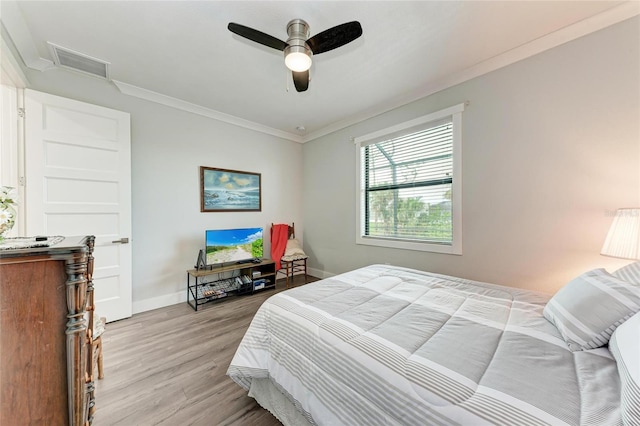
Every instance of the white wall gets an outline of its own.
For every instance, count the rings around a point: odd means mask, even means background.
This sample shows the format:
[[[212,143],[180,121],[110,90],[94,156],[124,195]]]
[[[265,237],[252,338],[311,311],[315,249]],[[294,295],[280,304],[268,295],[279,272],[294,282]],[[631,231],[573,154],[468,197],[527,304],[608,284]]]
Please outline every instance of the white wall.
[[[610,212],[620,207],[640,206],[640,17],[631,19],[329,135],[303,145],[304,185],[305,250],[310,256],[309,266],[324,277],[374,263],[387,263],[511,286],[554,292],[568,280],[585,270],[596,267],[614,268],[629,262],[603,257],[599,253],[611,220]],[[355,245],[355,148],[349,139],[469,100],[470,104],[463,114],[463,256],[458,256]]]
[[[90,77],[61,70],[51,70],[43,73],[27,70],[32,89],[131,113],[132,167],[132,207],[133,309],[137,312],[183,301],[186,297],[186,270],[194,267],[199,249],[204,248],[204,233],[206,229],[243,227],[265,227],[265,256],[270,257],[268,231],[271,223],[294,222],[299,233],[303,235],[301,166],[302,162],[302,145],[200,116],[121,94],[112,84]],[[200,213],[199,166],[223,168],[262,173],[262,212]]]
[[[198,250],[204,245],[204,229],[243,226],[267,226],[272,222],[295,222],[299,235],[303,235],[311,266],[320,276],[338,273],[368,264],[384,262],[520,287],[554,291],[575,274],[591,267],[615,267],[627,262],[602,257],[598,254],[612,218],[606,214],[622,206],[640,206],[640,108],[639,21],[637,17],[303,145],[298,144],[120,94],[112,84],[62,70],[25,71],[33,89],[129,112],[132,118],[133,291],[134,311],[179,302],[185,293],[186,270],[194,264]],[[453,256],[355,245],[355,151],[349,139],[467,100],[472,104],[464,111],[463,200],[463,256]],[[202,165],[259,172],[263,180],[263,211],[259,213],[199,213],[198,167]]]

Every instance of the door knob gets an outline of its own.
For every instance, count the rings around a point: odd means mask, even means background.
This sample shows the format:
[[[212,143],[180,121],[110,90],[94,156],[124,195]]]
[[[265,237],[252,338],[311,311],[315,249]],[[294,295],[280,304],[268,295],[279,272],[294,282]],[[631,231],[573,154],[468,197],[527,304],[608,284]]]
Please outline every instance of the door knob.
[[[126,237],[120,238],[122,239],[112,241],[112,243],[114,243],[127,244],[129,241],[130,240]]]

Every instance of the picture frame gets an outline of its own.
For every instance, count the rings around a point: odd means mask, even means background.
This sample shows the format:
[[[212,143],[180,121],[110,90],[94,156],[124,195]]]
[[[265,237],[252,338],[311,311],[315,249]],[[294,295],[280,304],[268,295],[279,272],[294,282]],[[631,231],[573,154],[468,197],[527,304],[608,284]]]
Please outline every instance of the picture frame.
[[[256,212],[261,211],[261,174],[257,173],[201,166],[200,169],[200,195],[201,212]]]

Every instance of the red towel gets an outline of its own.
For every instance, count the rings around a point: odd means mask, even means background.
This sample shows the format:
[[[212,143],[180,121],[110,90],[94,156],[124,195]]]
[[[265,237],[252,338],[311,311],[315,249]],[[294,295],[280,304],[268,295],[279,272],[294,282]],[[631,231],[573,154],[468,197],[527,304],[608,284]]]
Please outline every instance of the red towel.
[[[289,226],[286,224],[274,224],[271,229],[271,257],[275,262],[277,271],[282,267],[280,262],[281,258],[284,254],[286,248],[288,237]]]

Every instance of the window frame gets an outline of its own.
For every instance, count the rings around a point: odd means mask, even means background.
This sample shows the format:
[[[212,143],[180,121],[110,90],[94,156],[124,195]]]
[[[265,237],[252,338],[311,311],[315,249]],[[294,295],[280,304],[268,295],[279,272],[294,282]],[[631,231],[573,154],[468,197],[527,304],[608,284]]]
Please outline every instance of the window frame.
[[[356,154],[356,244],[421,251],[458,255],[462,255],[462,116],[466,103],[462,103],[374,132],[353,138]],[[365,235],[364,205],[365,201],[365,191],[362,166],[362,148],[375,139],[379,140],[384,137],[416,127],[440,120],[451,116],[452,124],[452,165],[453,169],[452,178],[452,240],[451,244],[414,240],[407,238],[398,238],[376,237]]]

